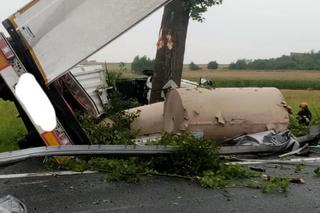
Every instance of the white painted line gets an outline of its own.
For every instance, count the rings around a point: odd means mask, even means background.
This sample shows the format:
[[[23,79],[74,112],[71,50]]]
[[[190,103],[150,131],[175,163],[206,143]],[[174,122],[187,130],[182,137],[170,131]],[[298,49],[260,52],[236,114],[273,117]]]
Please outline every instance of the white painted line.
[[[39,181],[29,181],[31,182],[28,181],[16,183],[17,182],[13,183],[17,186],[19,186],[22,185],[20,186],[27,185],[36,185],[46,183],[49,181],[47,180],[43,180]]]
[[[41,177],[58,176],[69,176],[73,175],[90,174],[94,174],[99,172],[93,171],[76,172],[70,171],[62,171],[60,172],[54,172],[36,173],[32,173],[14,174],[8,174],[0,175],[0,180],[7,179],[27,178],[36,177]]]
[[[229,162],[225,164],[227,165],[250,165],[269,164],[290,164],[294,165],[299,164],[308,164],[320,163],[320,157],[311,157],[307,158],[295,158],[287,160],[282,159],[264,160],[243,159],[239,159],[242,161],[233,162]]]

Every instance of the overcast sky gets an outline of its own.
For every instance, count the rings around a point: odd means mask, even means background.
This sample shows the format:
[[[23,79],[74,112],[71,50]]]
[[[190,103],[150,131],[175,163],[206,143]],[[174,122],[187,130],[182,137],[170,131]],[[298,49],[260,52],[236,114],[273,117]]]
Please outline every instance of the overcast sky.
[[[320,51],[320,30],[318,26],[320,19],[320,0],[224,0],[223,5],[211,8],[205,15],[206,19],[205,23],[190,22],[186,49],[185,62],[206,63],[212,60],[216,60],[220,63],[229,63],[241,58],[253,59],[258,58],[267,58],[276,57],[293,52],[306,52],[312,50]],[[101,61],[114,62],[130,62],[137,55],[146,55],[154,58],[156,50],[156,43],[160,25],[162,11],[158,11],[137,26],[91,58]],[[1,0],[0,15],[2,21],[30,0]]]

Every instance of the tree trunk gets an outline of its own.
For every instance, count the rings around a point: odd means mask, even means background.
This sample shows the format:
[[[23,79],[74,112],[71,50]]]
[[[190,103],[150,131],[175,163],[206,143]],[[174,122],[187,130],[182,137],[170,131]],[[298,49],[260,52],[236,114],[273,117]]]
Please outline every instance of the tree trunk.
[[[155,62],[155,68],[152,83],[151,103],[162,101],[161,94],[162,88],[169,80],[173,80],[178,86],[180,86],[183,67],[185,48],[186,38],[188,29],[189,19],[189,11],[186,10],[183,4],[183,0],[175,0],[167,5],[164,10],[160,31],[159,38],[157,45],[157,52]]]

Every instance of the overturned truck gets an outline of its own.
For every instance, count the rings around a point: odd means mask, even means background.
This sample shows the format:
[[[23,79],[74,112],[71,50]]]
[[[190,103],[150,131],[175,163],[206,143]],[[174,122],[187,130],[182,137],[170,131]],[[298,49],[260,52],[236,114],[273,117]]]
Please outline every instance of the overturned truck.
[[[103,109],[100,105],[109,102],[105,96],[109,85],[97,85],[95,79],[100,79],[100,71],[88,69],[77,65],[108,44],[159,8],[170,2],[170,0],[125,0],[121,1],[109,0],[102,1],[96,0],[69,1],[57,0],[34,0],[4,21],[3,24],[11,37],[7,38],[4,34],[0,33],[0,97],[14,102],[28,130],[23,148],[46,145],[51,148],[68,145],[87,145],[91,143],[74,115],[75,108],[85,109],[98,117],[103,114]],[[164,102],[128,110],[128,112],[140,111],[140,115],[132,127],[141,131],[139,136],[159,134],[164,131],[178,133],[187,131],[198,137],[204,137],[224,141],[245,134],[263,131],[272,129],[278,132],[287,129],[289,122],[289,117],[285,107],[285,103],[279,90],[271,88],[225,89],[217,89],[211,90],[200,88],[173,88],[167,94]],[[84,75],[88,70],[92,71],[90,77]],[[106,13],[109,9],[113,7],[113,13]],[[44,101],[48,106],[48,110],[44,110]],[[23,84],[23,79],[32,80]],[[86,151],[91,150],[86,146]]]

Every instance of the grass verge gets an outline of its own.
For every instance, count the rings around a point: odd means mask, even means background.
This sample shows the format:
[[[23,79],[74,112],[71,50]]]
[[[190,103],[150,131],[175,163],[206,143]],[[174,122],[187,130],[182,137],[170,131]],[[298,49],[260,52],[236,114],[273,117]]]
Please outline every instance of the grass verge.
[[[215,83],[216,87],[223,87],[221,88],[230,87],[275,87],[279,89],[304,90],[311,89],[316,90],[320,90],[320,83],[317,81],[291,80],[290,81],[284,80],[216,80]]]
[[[9,102],[6,102],[0,99],[0,152],[9,151],[11,151],[17,149],[17,142],[26,132],[25,128],[20,118],[18,118],[18,113],[13,103]]]

